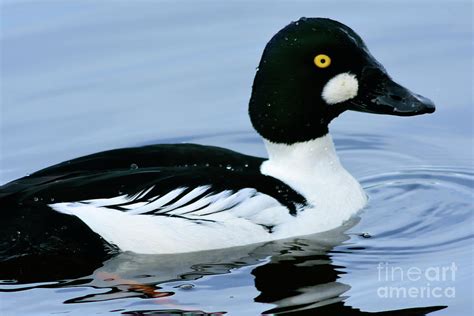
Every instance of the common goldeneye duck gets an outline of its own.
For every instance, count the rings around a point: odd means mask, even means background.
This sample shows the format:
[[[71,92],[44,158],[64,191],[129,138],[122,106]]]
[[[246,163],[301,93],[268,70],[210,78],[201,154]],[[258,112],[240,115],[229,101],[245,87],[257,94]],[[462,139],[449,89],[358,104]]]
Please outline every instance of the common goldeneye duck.
[[[360,37],[348,27],[333,20],[321,18],[302,18],[279,31],[266,45],[255,78],[249,105],[249,114],[254,128],[263,137],[269,159],[254,157],[215,147],[190,144],[156,145],[107,151],[64,162],[4,185],[0,189],[1,212],[0,253],[6,255],[30,253],[82,252],[113,245],[122,251],[132,251],[140,253],[179,253],[244,245],[325,231],[341,225],[366,204],[366,195],[360,185],[340,164],[327,128],[330,122],[346,110],[406,116],[435,112],[432,101],[413,93],[392,81],[383,66],[374,59]]]

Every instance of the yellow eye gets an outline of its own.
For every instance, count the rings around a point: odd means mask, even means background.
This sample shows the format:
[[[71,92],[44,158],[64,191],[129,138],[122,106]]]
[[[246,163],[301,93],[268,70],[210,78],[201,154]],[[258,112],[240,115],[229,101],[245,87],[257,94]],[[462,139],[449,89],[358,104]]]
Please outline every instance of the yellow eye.
[[[327,68],[331,63],[331,58],[328,56],[324,54],[318,54],[314,59],[314,63],[317,67],[322,68]]]

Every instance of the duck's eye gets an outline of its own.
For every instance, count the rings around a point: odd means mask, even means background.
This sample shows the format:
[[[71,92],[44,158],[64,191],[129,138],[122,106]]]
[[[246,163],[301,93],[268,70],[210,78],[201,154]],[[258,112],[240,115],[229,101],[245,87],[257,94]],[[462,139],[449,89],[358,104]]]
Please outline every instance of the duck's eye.
[[[322,68],[327,68],[331,63],[331,59],[328,55],[322,54],[318,54],[314,59],[314,63],[317,67]]]

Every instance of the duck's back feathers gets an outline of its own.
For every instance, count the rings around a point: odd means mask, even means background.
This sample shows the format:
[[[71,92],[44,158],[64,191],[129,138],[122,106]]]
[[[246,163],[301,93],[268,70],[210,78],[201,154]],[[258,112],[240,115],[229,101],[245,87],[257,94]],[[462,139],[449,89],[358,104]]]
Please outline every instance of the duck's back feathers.
[[[111,150],[101,152],[66,161],[38,171],[30,175],[11,182],[0,187],[0,199],[9,195],[27,190],[39,184],[43,184],[102,173],[105,174],[112,171],[141,170],[147,168],[167,167],[171,168],[208,167],[226,168],[230,166],[235,170],[245,170],[253,171],[257,170],[264,159],[241,154],[233,151],[218,147],[193,144],[160,144],[140,147],[135,147]]]

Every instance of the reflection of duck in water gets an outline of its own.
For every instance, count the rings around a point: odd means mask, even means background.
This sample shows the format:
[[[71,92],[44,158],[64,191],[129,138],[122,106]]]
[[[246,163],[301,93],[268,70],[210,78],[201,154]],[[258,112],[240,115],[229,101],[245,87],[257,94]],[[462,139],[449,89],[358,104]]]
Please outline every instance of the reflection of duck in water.
[[[244,155],[220,148],[187,144],[157,145],[108,151],[76,159],[53,166],[0,187],[0,197],[2,205],[0,243],[3,258],[17,255],[74,252],[78,254],[103,254],[103,239],[123,251],[152,254],[189,252],[223,248],[281,239],[324,231],[339,226],[365,205],[366,197],[360,185],[340,164],[328,131],[329,122],[347,110],[404,116],[432,113],[435,109],[431,101],[413,93],[392,81],[383,67],[369,52],[361,38],[350,28],[333,20],[318,18],[304,18],[290,24],[275,35],[266,46],[255,77],[249,109],[252,124],[265,141],[269,156],[268,160]]]
[[[122,313],[133,315],[152,315],[174,311],[173,316],[191,310],[204,310],[208,312],[228,312],[232,314],[239,314],[239,306],[231,299],[215,299],[204,297],[216,292],[221,283],[230,288],[229,293],[242,293],[238,288],[244,286],[248,301],[254,300],[268,305],[261,305],[260,310],[266,314],[283,314],[290,312],[299,315],[423,315],[443,307],[427,307],[371,313],[363,312],[356,308],[344,304],[344,295],[352,286],[339,282],[341,266],[334,265],[329,254],[332,248],[342,243],[348,237],[341,232],[349,227],[345,226],[340,229],[296,239],[276,241],[262,244],[194,253],[159,255],[138,255],[130,252],[122,253],[108,260],[100,268],[91,264],[90,269],[97,268],[92,274],[57,286],[62,287],[86,286],[99,290],[100,294],[92,294],[68,299],[67,303],[88,303],[135,297],[143,299],[139,304],[129,305]],[[219,275],[223,278],[212,283],[205,283],[206,277]],[[196,284],[196,290],[182,291],[182,284],[187,285]],[[243,270],[245,274],[237,279],[227,274],[232,273],[237,274]],[[201,294],[201,289],[206,290],[206,286],[211,287],[209,294]],[[50,269],[58,269],[52,263]],[[61,279],[70,277],[62,274]],[[140,305],[140,310],[136,310],[136,305]],[[70,295],[77,295],[72,290]]]

